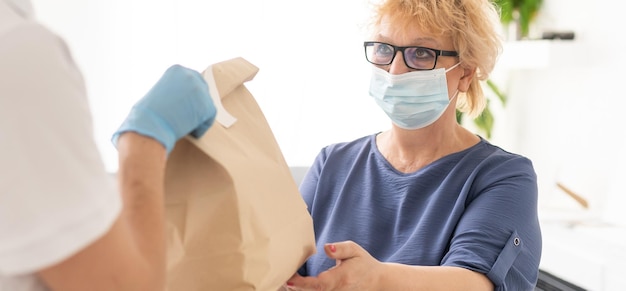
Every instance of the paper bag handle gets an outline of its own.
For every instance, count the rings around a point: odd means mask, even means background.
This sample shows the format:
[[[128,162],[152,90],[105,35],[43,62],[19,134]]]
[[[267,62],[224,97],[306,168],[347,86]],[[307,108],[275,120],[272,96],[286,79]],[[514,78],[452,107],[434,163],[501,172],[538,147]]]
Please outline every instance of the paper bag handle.
[[[217,87],[213,73],[213,68],[214,67],[210,66],[203,72],[203,76],[208,85],[209,92],[212,98],[217,111],[216,119],[214,119],[224,127],[228,128],[234,124],[237,120],[234,116],[229,113],[222,105],[221,98]]]

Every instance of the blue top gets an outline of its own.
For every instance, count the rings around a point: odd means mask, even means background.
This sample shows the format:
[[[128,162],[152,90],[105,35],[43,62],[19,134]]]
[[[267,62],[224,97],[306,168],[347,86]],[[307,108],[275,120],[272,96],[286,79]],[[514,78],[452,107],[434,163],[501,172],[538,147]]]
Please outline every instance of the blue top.
[[[323,148],[301,184],[300,190],[313,218],[318,252],[307,261],[300,271],[302,275],[315,276],[335,265],[335,261],[327,258],[323,250],[323,244],[351,240],[360,245],[379,261],[428,266],[458,266],[486,274],[498,290],[533,290],[537,280],[541,251],[541,235],[537,212],[538,194],[536,176],[531,161],[525,157],[505,151],[483,140],[470,148],[446,156],[413,173],[402,173],[393,168],[376,147],[374,134],[351,142],[335,144]]]

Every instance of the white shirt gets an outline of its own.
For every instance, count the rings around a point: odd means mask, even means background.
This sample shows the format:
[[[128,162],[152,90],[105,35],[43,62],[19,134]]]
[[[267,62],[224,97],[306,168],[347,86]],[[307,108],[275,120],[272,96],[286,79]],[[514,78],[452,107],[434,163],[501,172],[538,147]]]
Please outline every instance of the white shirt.
[[[93,138],[92,122],[83,79],[63,41],[33,19],[29,1],[20,0],[0,0],[0,291],[47,290],[33,273],[63,261],[99,238],[109,229],[121,211],[121,200],[110,177],[107,173]]]

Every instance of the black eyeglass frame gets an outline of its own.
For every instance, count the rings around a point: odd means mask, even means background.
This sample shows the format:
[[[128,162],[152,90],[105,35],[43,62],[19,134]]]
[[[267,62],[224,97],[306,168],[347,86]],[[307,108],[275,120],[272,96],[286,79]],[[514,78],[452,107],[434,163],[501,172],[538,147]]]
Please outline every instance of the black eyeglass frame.
[[[370,63],[376,65],[383,66],[390,65],[396,57],[398,51],[402,52],[402,58],[404,62],[407,67],[416,70],[431,70],[435,69],[439,56],[446,56],[457,57],[460,55],[455,51],[439,50],[431,48],[419,46],[397,46],[383,42],[369,41],[364,41],[364,49],[366,60]],[[405,50],[410,48],[424,49],[432,51],[435,55],[435,59],[432,68],[428,69],[419,68],[415,68],[409,65],[406,59]],[[376,44],[381,44],[389,46],[393,48],[394,50],[393,54],[389,62],[385,63],[375,63],[369,60],[367,52],[367,47],[375,45]]]

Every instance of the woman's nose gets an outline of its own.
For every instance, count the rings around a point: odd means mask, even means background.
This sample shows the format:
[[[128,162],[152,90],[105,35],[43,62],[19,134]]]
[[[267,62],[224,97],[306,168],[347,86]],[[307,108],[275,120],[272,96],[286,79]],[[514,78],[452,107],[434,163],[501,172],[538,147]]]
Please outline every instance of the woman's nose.
[[[389,66],[389,73],[395,75],[397,75],[409,72],[412,70],[405,64],[403,53],[402,51],[397,51],[395,56],[392,62]]]

